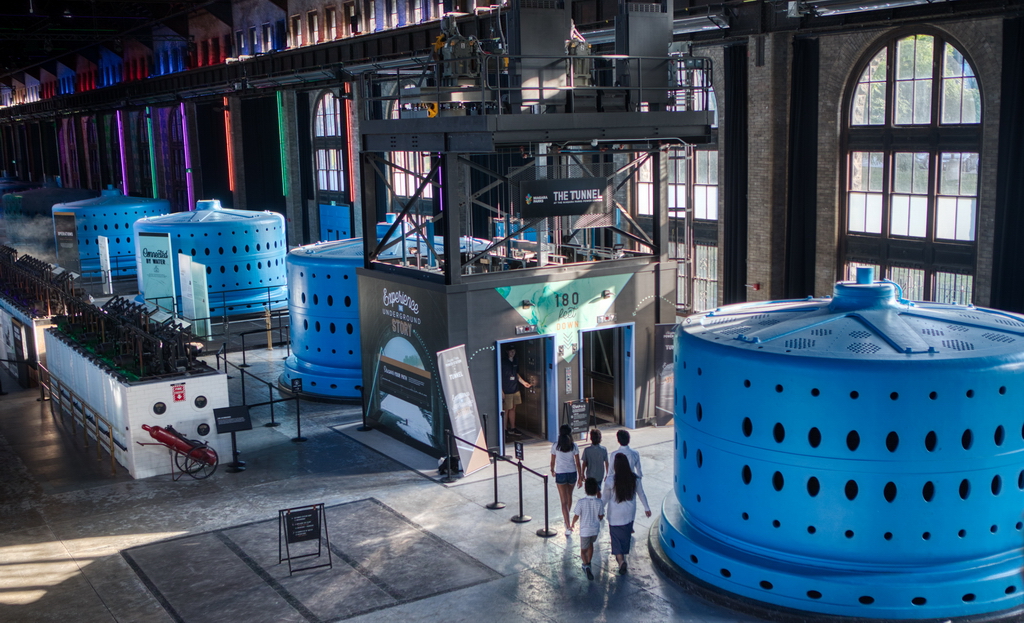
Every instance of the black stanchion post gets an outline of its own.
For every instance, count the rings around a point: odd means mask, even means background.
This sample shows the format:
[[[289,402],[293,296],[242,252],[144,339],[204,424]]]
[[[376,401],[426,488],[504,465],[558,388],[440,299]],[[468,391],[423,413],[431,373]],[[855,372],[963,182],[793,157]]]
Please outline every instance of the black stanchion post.
[[[232,460],[227,467],[227,472],[232,473],[237,473],[245,470],[245,461],[238,460],[239,453],[237,449],[235,430],[231,432],[232,456]]]
[[[242,354],[243,362],[237,367],[242,368],[246,368],[250,366],[246,362],[245,336],[245,332],[240,334],[241,338],[242,345],[241,350],[242,348]]]
[[[452,431],[447,429],[445,430],[446,440],[446,456],[445,463],[447,468],[446,472],[446,476],[440,481],[446,484],[457,481],[452,472],[453,464],[451,448]]]
[[[294,442],[305,442],[307,439],[301,436],[301,430],[300,400],[298,396],[295,397],[296,409],[297,436],[291,440]]]
[[[270,383],[266,383],[268,388],[268,396],[270,404],[270,409],[271,421],[263,425],[266,427],[276,427],[280,426],[280,423],[277,423],[275,419],[275,413],[274,406],[275,402],[273,398],[273,385]]]
[[[517,462],[518,470],[519,496],[519,514],[511,518],[511,521],[517,523],[523,523],[531,521],[532,517],[524,515],[523,504],[523,482],[522,478],[523,470],[523,465],[521,460]]]
[[[245,370],[240,370],[241,385],[243,404],[247,404],[246,392],[245,381],[246,374]]]
[[[545,474],[542,476],[544,489],[544,528],[537,530],[537,535],[541,537],[547,538],[555,536],[556,532],[549,527],[549,503],[548,488],[549,476]]]
[[[505,508],[506,505],[498,500],[498,458],[495,453],[491,453],[491,458],[494,469],[494,501],[486,505],[486,508],[494,510]]]
[[[355,430],[362,432],[368,431],[373,429],[367,425],[366,416],[366,412],[367,410],[365,400],[364,391],[364,387],[361,385],[355,387],[360,391],[360,403],[362,414],[362,425]]]

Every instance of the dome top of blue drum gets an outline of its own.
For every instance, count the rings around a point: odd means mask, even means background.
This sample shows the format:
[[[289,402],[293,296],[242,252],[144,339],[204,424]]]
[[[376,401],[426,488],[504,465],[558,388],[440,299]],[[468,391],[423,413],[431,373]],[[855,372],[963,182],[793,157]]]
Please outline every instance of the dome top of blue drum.
[[[176,213],[144,220],[146,227],[157,226],[178,226],[184,224],[211,224],[237,222],[249,224],[277,224],[284,219],[279,214],[268,211],[256,211],[240,210],[221,207],[219,200],[202,200],[196,202],[196,209],[193,211]]]
[[[719,596],[774,612],[790,608],[813,614],[883,620],[985,618],[1017,621],[1024,610],[1021,549],[1024,530],[1024,316],[971,306],[904,300],[898,285],[861,274],[856,282],[837,283],[831,297],[731,305],[687,318],[676,328],[674,354],[675,481],[653,540],[658,560],[685,579],[716,587]]]
[[[57,210],[94,209],[107,209],[143,207],[155,207],[166,206],[165,212],[169,212],[169,202],[165,199],[124,196],[119,189],[102,189],[99,197],[81,200],[55,204],[52,209]]]

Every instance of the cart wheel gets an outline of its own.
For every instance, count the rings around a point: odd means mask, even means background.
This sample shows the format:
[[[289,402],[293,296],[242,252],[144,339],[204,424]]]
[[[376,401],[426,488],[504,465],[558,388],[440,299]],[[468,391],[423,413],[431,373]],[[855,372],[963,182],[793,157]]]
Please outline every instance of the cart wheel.
[[[189,473],[193,462],[188,457],[187,453],[175,452],[174,459],[177,467],[180,472]]]
[[[181,470],[187,473],[195,479],[205,479],[215,472],[219,463],[219,458],[214,451],[215,463],[210,464],[202,459],[213,450],[203,446],[197,446],[190,451],[184,458],[185,467]]]

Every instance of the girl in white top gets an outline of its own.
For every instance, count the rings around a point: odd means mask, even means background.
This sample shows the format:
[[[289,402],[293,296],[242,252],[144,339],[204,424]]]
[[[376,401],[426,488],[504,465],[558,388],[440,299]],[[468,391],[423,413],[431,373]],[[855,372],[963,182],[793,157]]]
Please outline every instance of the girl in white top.
[[[551,474],[555,476],[555,480],[560,500],[564,523],[566,527],[566,537],[570,537],[572,533],[570,521],[573,491],[574,486],[579,482],[581,472],[578,448],[572,439],[572,428],[563,424],[560,428],[558,441],[552,445],[550,464]]]
[[[637,477],[631,468],[628,457],[623,453],[616,453],[611,473],[605,482],[602,499],[606,504],[606,517],[608,521],[612,552],[620,566],[619,573],[624,574],[628,571],[625,557],[630,551],[636,508],[636,500],[638,496],[645,509],[645,515],[650,518],[651,512],[642,484],[642,479]]]

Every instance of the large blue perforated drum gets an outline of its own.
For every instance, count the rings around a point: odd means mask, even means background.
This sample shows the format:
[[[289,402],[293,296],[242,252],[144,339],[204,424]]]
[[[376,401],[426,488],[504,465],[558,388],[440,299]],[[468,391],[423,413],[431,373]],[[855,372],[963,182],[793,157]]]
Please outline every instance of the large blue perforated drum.
[[[124,196],[119,189],[107,189],[101,191],[100,197],[52,205],[52,212],[70,213],[74,214],[78,240],[80,267],[83,274],[97,273],[100,269],[98,238],[104,235],[107,239],[113,277],[135,275],[135,246],[132,236],[132,225],[140,218],[170,214],[170,206],[167,200]]]
[[[284,216],[273,212],[224,209],[217,200],[198,201],[195,211],[139,219],[134,225],[137,268],[141,271],[141,255],[138,246],[140,233],[170,234],[172,257],[177,259],[178,253],[185,253],[206,267],[209,301],[211,316],[250,314],[287,306],[286,242]],[[175,261],[174,278],[176,291],[180,297],[181,288]],[[140,299],[146,296],[141,272],[139,276]]]
[[[902,300],[897,285],[863,274],[856,283],[837,283],[832,298],[733,305],[687,318],[677,330],[675,348],[675,493],[666,500],[655,543],[679,570],[719,591],[776,606],[824,614],[881,619],[944,619],[994,613],[1018,616],[1024,600],[1021,557],[1024,535],[1024,317],[988,309]]]

